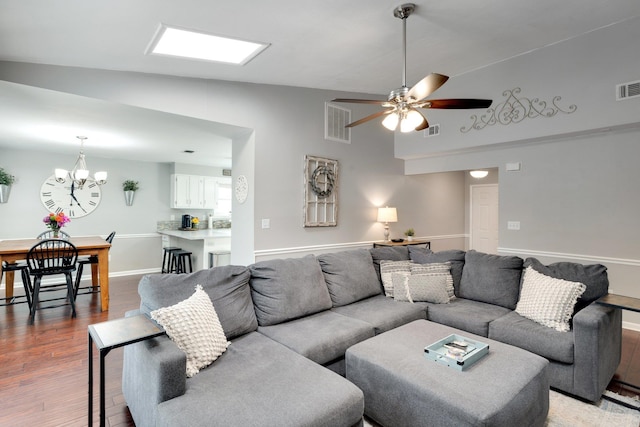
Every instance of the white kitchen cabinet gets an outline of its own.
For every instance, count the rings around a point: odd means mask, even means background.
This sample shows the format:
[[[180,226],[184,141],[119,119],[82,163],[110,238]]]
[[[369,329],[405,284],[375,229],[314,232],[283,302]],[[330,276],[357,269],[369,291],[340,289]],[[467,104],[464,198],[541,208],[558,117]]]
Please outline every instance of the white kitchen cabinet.
[[[211,210],[216,208],[216,197],[218,181],[225,178],[220,178],[208,176],[191,175],[183,174],[173,174],[171,177],[171,207],[174,208],[206,209]]]

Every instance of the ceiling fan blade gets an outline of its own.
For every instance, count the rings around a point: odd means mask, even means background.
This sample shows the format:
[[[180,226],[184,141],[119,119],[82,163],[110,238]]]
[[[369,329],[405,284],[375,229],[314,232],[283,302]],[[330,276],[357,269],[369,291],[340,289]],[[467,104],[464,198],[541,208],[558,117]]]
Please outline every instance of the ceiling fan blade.
[[[381,105],[390,102],[387,100],[377,100],[355,99],[345,99],[339,98],[331,101],[332,102],[356,103]]]
[[[450,77],[443,75],[435,73],[431,73],[411,88],[405,96],[405,100],[409,100],[410,97],[416,100],[421,100],[425,98],[442,86]]]
[[[428,120],[426,119],[425,115],[420,112],[421,111],[416,110],[423,118],[423,122],[415,128],[415,131],[420,131],[428,128],[429,126]]]
[[[488,108],[492,104],[492,100],[478,99],[440,99],[438,100],[428,100],[424,102],[423,108],[457,109],[465,109],[484,108]]]
[[[381,111],[365,117],[361,119],[351,123],[348,124],[344,127],[353,127],[364,123],[379,117],[389,114],[395,110],[393,109],[389,109],[391,110],[383,110]]]

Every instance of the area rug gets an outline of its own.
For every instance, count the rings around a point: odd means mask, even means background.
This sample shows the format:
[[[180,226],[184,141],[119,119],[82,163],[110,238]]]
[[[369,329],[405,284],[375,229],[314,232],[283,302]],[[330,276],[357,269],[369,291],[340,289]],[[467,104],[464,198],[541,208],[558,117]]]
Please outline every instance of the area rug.
[[[581,401],[551,390],[550,395],[550,408],[545,427],[640,427],[640,410],[632,409],[603,398],[599,402],[592,404]],[[622,396],[606,391],[606,395],[625,402],[640,409],[640,402],[637,397],[635,399]],[[364,427],[380,427],[377,423],[365,417]]]

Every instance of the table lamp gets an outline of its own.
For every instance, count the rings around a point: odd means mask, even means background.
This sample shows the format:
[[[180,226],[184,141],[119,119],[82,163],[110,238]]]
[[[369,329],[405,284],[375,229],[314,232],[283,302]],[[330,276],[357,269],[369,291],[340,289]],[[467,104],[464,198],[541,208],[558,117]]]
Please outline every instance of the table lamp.
[[[389,207],[387,206],[383,208],[382,207],[378,208],[377,222],[385,222],[384,240],[389,242],[389,222],[398,222],[397,215],[397,211],[395,207]]]

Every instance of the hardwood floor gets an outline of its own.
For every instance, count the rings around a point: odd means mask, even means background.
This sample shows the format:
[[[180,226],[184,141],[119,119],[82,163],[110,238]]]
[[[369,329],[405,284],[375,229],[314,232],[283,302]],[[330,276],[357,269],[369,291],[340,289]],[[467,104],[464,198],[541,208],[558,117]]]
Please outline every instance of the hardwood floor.
[[[87,373],[88,369],[87,352],[87,325],[122,317],[126,311],[140,307],[137,286],[140,276],[110,279],[110,310],[104,313],[100,311],[99,294],[80,295],[77,302],[77,319],[70,318],[70,307],[61,307],[37,312],[34,325],[28,326],[28,308],[25,303],[0,308],[0,426],[87,426]],[[107,426],[134,426],[121,391],[122,348],[111,351],[106,358],[106,400]],[[640,384],[640,332],[623,330],[622,361],[614,378],[634,384]],[[638,392],[612,381],[608,389],[621,394],[634,395]],[[97,426],[98,407],[97,384],[94,394],[94,419]],[[94,349],[94,379],[98,378],[98,354]]]

